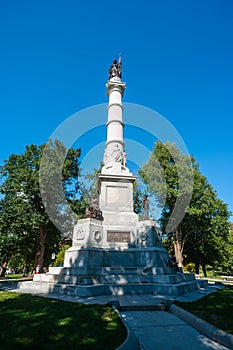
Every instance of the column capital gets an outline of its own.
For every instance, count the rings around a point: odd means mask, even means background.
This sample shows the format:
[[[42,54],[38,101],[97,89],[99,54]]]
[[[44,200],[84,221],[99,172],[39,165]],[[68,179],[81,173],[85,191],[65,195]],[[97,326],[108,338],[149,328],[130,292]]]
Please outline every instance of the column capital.
[[[126,85],[127,84],[123,82],[110,80],[106,85],[107,89],[107,96],[109,96],[111,92],[116,91],[120,92],[122,96],[123,96]]]

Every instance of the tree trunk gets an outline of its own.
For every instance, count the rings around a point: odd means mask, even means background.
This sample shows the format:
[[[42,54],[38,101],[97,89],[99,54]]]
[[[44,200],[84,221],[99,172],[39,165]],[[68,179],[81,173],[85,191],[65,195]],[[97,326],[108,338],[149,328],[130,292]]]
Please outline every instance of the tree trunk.
[[[46,230],[42,227],[40,227],[39,232],[39,248],[37,251],[35,259],[34,267],[34,271],[37,273],[43,273],[43,266],[44,260],[45,246],[46,234]]]
[[[29,275],[30,271],[30,263],[28,262],[26,262],[26,275]]]
[[[195,273],[198,274],[199,274],[199,265],[196,261],[195,263]]]
[[[203,270],[204,277],[207,277],[206,266],[205,264],[200,265],[202,266],[202,270]]]
[[[1,266],[0,269],[0,277],[4,278],[5,276],[6,271],[7,269],[8,261],[4,261]]]
[[[182,269],[183,269],[183,250],[182,243],[179,239],[179,233],[176,229],[175,231],[173,243],[174,245],[174,250],[177,263],[179,268]]]

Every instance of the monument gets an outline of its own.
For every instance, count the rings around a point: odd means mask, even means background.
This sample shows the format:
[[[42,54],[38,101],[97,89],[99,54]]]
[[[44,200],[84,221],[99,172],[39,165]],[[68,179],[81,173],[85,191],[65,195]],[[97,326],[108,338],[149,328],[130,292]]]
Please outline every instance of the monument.
[[[109,79],[106,85],[109,99],[108,110],[106,147],[103,159],[104,163],[98,178],[98,188],[99,198],[93,198],[92,202],[86,211],[86,218],[80,219],[74,227],[72,245],[65,253],[64,267],[50,267],[47,274],[34,274],[33,288],[37,285],[40,290],[46,292],[63,293],[71,295],[87,297],[97,295],[148,294],[158,294],[174,296],[180,295],[198,288],[198,283],[207,283],[203,281],[196,281],[193,274],[177,273],[175,266],[170,264],[168,252],[162,246],[162,234],[157,222],[149,218],[149,211],[147,195],[143,196],[144,217],[140,220],[138,215],[134,212],[133,197],[133,186],[136,179],[127,167],[127,156],[124,141],[123,105],[122,100],[126,84],[122,80],[122,63],[120,58],[118,62],[114,60],[109,70]]]

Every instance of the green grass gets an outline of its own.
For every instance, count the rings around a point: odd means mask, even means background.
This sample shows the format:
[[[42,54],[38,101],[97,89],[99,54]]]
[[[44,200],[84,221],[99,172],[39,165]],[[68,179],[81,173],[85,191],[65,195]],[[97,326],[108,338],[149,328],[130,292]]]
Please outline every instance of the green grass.
[[[114,349],[120,345],[126,337],[126,330],[122,322],[111,306],[89,305],[80,304],[45,298],[24,294],[0,291],[0,345],[1,349],[17,350],[24,349],[58,350],[79,349],[94,349],[109,350]]]
[[[4,278],[9,279],[19,279],[23,277],[23,274],[9,274],[4,276],[6,277]]]
[[[233,286],[228,285],[224,288],[219,290],[197,301],[190,303],[184,303],[176,302],[177,305],[186,310],[194,314],[200,318],[206,321],[220,329],[228,333],[233,334]]]

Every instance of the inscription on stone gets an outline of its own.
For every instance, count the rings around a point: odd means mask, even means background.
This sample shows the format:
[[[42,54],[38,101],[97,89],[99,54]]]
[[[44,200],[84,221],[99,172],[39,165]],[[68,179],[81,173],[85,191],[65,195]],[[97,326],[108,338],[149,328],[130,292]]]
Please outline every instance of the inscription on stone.
[[[130,239],[130,232],[126,232],[112,231],[108,231],[107,234],[107,242],[128,242],[132,241]]]

